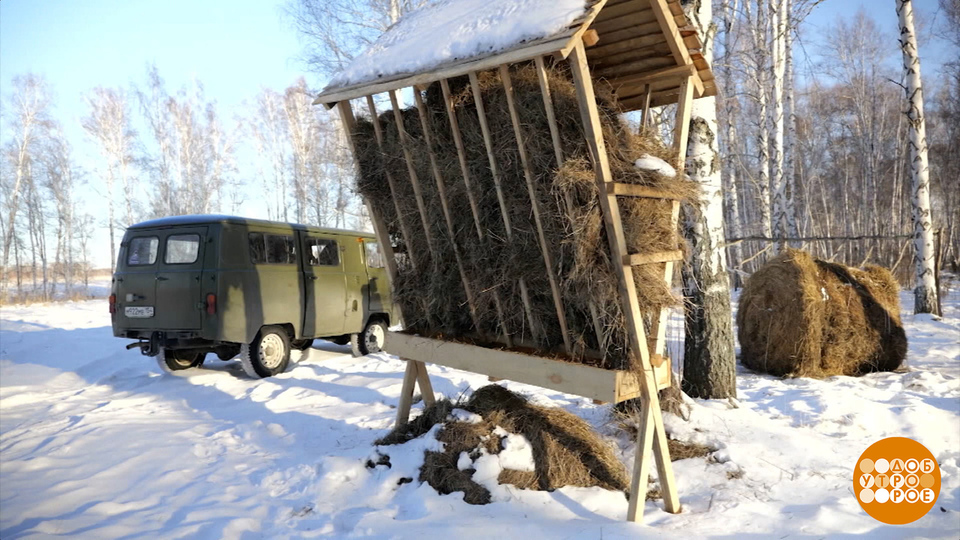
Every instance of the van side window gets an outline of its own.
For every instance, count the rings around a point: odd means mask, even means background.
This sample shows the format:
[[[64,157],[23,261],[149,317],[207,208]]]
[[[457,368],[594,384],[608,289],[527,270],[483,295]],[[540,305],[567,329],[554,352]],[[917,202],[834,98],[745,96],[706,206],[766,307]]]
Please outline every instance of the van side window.
[[[268,234],[266,237],[266,247],[267,263],[291,264],[296,262],[296,251],[293,238],[292,236],[272,235]]]
[[[152,265],[156,262],[159,244],[159,237],[137,237],[130,240],[128,249],[127,266],[137,266]]]
[[[384,261],[378,242],[374,241],[365,241],[364,243],[367,266],[373,268],[384,268]]]
[[[198,255],[200,240],[199,234],[181,234],[169,236],[166,241],[164,264],[190,264],[196,262]]]
[[[331,239],[309,238],[306,241],[309,252],[309,264],[312,266],[339,266],[339,249],[336,241]]]
[[[266,262],[266,253],[264,237],[263,233],[249,233],[248,240],[251,264],[262,264]]]

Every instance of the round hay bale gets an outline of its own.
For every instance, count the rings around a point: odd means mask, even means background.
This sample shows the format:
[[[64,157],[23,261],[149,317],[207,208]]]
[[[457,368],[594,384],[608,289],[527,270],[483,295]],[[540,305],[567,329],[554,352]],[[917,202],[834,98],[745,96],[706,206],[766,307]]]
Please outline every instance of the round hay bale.
[[[749,369],[780,376],[824,377],[834,375],[859,375],[870,372],[896,370],[906,357],[907,341],[899,316],[899,286],[889,271],[874,265],[861,270],[814,259],[806,252],[789,249],[770,261],[748,279],[742,292],[737,316],[738,336],[741,347],[741,363]]]

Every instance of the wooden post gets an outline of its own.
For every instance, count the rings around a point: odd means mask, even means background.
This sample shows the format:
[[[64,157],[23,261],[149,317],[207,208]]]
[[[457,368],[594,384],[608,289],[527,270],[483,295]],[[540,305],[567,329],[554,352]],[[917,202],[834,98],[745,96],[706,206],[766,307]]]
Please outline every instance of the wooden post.
[[[511,223],[502,188],[498,166],[493,147],[492,139],[487,121],[478,78],[475,72],[469,72],[469,78],[476,107],[493,180],[500,207],[503,222],[508,243],[512,242],[513,236]],[[527,322],[535,336],[539,333],[535,326],[527,287],[524,279],[520,277],[518,281]]]
[[[638,438],[636,462],[632,483],[632,495],[628,510],[628,520],[635,521],[642,519],[650,449],[655,456],[665,508],[668,512],[677,513],[680,509],[660,407],[658,392],[645,337],[642,314],[639,308],[632,267],[622,264],[613,264],[617,270],[621,299],[631,351],[639,357],[643,372],[641,401],[643,412],[642,426]],[[579,42],[572,51],[569,60],[580,103],[582,121],[594,166],[598,190],[613,261],[623,261],[626,254],[626,243],[616,196],[608,192],[607,185],[613,181],[606,152],[598,110],[583,44]]]
[[[455,238],[455,230],[447,199],[445,184],[436,161],[431,132],[423,102],[419,92],[413,87],[413,94],[419,117],[421,122],[424,139],[426,143],[428,156],[435,179],[449,238],[464,289],[472,322],[477,332],[482,334],[476,309],[476,302],[472,288],[463,263],[463,259]]]
[[[644,102],[642,110],[641,123],[641,131],[647,128],[649,120],[650,112],[650,105],[652,94],[652,85],[648,83],[644,85]]]
[[[402,116],[395,91],[391,90],[389,96],[403,152],[407,166],[410,179],[413,188],[418,209],[420,215],[426,241],[431,252],[431,259],[435,260],[434,250],[435,250],[424,201],[419,182],[414,165],[414,161],[409,148],[409,137],[405,129]]]
[[[677,110],[674,133],[673,149],[678,157],[677,167],[679,171],[683,171],[687,148],[689,133],[689,127],[692,109],[693,91],[692,76],[686,76],[681,83],[679,99],[677,106]]]
[[[512,83],[508,65],[502,64],[499,69],[506,96],[515,136],[518,146],[518,150],[525,178],[541,249],[560,327],[566,352],[572,352],[572,345],[567,326],[561,294],[556,276],[553,259],[547,243],[539,208],[535,186],[521,130],[520,123],[514,100]]]
[[[396,427],[408,423],[414,389],[418,376],[418,368],[415,362],[411,361],[407,361],[397,410]]]

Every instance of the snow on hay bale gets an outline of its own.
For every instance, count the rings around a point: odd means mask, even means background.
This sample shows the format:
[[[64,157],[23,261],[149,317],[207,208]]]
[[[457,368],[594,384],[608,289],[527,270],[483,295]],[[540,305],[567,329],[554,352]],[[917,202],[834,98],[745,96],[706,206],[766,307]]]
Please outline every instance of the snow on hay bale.
[[[534,341],[540,349],[557,349],[563,342],[541,252],[505,92],[497,72],[481,72],[478,77],[513,238],[506,231],[472,92],[465,78],[451,79],[452,100],[463,138],[471,186],[485,238],[480,242],[439,84],[428,87],[425,98],[429,129],[454,222],[455,238],[474,292],[481,334],[496,336],[502,334],[493,295],[500,295],[507,334]],[[558,167],[537,74],[532,65],[526,65],[512,72],[515,99],[548,245],[555,262],[567,321],[577,357],[586,349],[603,352],[602,368],[631,368],[616,273],[609,255],[594,173],[582,128],[577,94],[568,72],[561,66],[547,70],[564,162]],[[398,273],[393,287],[408,329],[425,336],[463,337],[476,335],[440,203],[419,114],[414,106],[401,112],[424,202],[433,246],[427,244],[393,113],[379,115],[384,139],[383,152],[378,146],[371,121],[360,117],[354,135],[360,169],[358,188],[385,222],[390,235],[398,245]],[[609,89],[597,86],[603,133],[614,181],[655,187],[688,200],[696,197],[695,185],[681,175],[670,176],[662,166],[653,171],[634,166],[642,158],[674,162],[674,155],[655,138],[634,134],[621,119]],[[620,200],[629,252],[669,251],[678,249],[671,225],[671,200],[632,198]],[[634,268],[641,309],[650,312],[677,302],[664,282],[662,263]],[[532,325],[527,323],[518,280],[523,279],[531,295]],[[603,335],[598,339],[590,308],[595,308]],[[389,173],[397,186],[395,204],[387,181]],[[397,208],[412,236],[404,239]],[[409,256],[416,257],[417,272]]]
[[[563,486],[598,487],[626,492],[629,484],[624,465],[617,457],[613,446],[602,440],[586,421],[563,409],[542,407],[531,404],[523,397],[497,385],[489,385],[477,390],[465,404],[454,404],[447,400],[439,401],[410,423],[402,425],[375,444],[380,445],[402,444],[426,434],[436,425],[442,426],[436,431],[436,439],[444,444],[443,451],[426,450],[418,481],[426,482],[443,495],[463,491],[465,503],[486,504],[492,501],[490,490],[481,483],[489,480],[533,490],[551,491]]]
[[[770,261],[749,278],[740,297],[737,319],[742,364],[751,369],[780,376],[824,377],[834,375],[857,375],[877,371],[890,371],[899,367],[906,356],[907,340],[899,316],[899,286],[888,270],[870,264],[862,270],[814,259],[804,251],[788,250]]]

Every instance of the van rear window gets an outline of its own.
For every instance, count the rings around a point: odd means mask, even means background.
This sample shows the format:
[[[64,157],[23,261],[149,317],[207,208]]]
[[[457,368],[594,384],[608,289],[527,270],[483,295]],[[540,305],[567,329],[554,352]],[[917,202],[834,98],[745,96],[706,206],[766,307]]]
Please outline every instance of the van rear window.
[[[364,244],[365,249],[367,266],[373,268],[383,268],[384,264],[383,257],[379,245],[376,241],[365,241]]]
[[[130,240],[128,249],[127,266],[138,266],[151,265],[155,264],[157,257],[159,242],[158,237],[137,237]]]
[[[249,233],[249,247],[251,262],[255,264],[294,264],[296,261],[296,250],[294,240],[292,236],[257,233]]]
[[[197,261],[200,241],[200,236],[197,234],[181,234],[179,235],[172,235],[167,238],[166,242],[164,264],[190,264]]]

